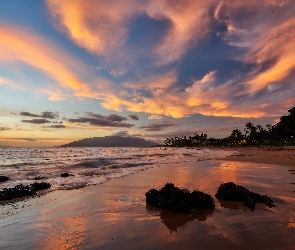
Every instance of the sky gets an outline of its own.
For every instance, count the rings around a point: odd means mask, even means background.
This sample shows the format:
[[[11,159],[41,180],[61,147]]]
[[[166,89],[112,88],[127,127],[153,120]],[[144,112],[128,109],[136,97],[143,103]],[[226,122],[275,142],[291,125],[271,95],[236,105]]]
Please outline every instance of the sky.
[[[250,121],[257,125],[275,124],[280,116],[288,114],[287,110],[295,106],[295,0],[226,0],[222,1],[212,0],[86,0],[0,0],[0,146],[57,146],[83,138],[115,135],[132,136],[163,142],[167,137],[192,135],[196,133],[207,133],[209,137],[221,138],[227,136],[235,129],[243,130],[246,123]]]

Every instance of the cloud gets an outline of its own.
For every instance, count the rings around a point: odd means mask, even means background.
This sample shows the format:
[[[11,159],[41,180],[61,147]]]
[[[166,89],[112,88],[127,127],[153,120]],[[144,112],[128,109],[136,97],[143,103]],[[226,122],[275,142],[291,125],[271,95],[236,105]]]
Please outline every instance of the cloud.
[[[270,66],[263,70],[261,70],[250,80],[247,83],[249,86],[250,91],[257,91],[263,89],[271,83],[276,82],[281,82],[282,85],[284,80],[295,70],[295,51],[294,47],[295,27],[295,18],[292,19],[287,21],[272,28],[265,34],[264,34],[258,38],[255,45],[252,49],[247,56],[246,60],[255,60],[258,65],[262,65],[268,61],[275,61]]]
[[[174,1],[172,5],[169,0],[158,1],[154,0],[143,3],[135,0],[112,2],[114,1],[97,1],[93,0],[85,1],[81,0],[73,1],[46,0],[48,9],[55,21],[57,28],[66,34],[76,44],[94,54],[106,56],[106,61],[110,61],[115,59],[123,65],[134,65],[138,58],[138,53],[146,57],[152,56],[157,59],[158,64],[167,64],[179,60],[187,51],[190,46],[204,37],[209,25],[208,11],[215,0],[203,2],[195,1]],[[138,41],[135,48],[130,47],[128,44],[130,37],[134,28],[131,24],[132,21],[139,25],[143,22],[147,25],[154,22],[154,27],[161,26],[162,30],[151,29],[157,34],[151,33],[148,28],[141,36],[147,36],[142,41]],[[145,19],[140,19],[140,17],[145,17]],[[140,32],[140,25],[138,29]]]
[[[29,112],[23,111],[19,113],[21,116],[37,117],[40,117],[40,115],[34,114]]]
[[[62,128],[66,128],[66,126],[62,124],[54,124],[56,125],[45,126],[42,128],[56,128],[57,129]]]
[[[136,115],[131,115],[127,116],[129,117],[133,120],[139,120],[139,117]]]
[[[127,118],[116,114],[112,114],[107,116],[102,116],[104,115],[97,114],[90,112],[86,112],[85,114],[89,117],[84,117],[74,118],[68,119],[69,122],[74,123],[87,123],[94,126],[107,127],[131,127],[135,125],[131,124],[123,122],[123,121],[127,120]]]
[[[21,122],[25,123],[40,124],[50,123],[52,122],[46,119],[33,119],[31,120],[21,120]]]
[[[125,136],[129,136],[128,131],[119,131],[117,132],[116,132],[110,135],[111,136],[119,136],[124,137]]]
[[[154,0],[148,1],[124,0],[120,1],[46,0],[47,7],[56,28],[74,43],[88,52],[99,61],[89,67],[99,74],[107,74],[106,79],[97,79],[93,74],[88,74],[87,65],[77,58],[70,56],[60,47],[26,28],[3,24],[0,29],[0,60],[8,63],[21,62],[41,71],[49,77],[48,86],[36,90],[36,92],[48,95],[50,100],[60,100],[68,98],[72,93],[76,96],[97,98],[102,101],[102,107],[109,110],[149,113],[149,119],[162,118],[166,116],[177,118],[187,117],[194,114],[241,117],[255,117],[276,115],[293,105],[295,87],[293,79],[295,75],[295,64],[294,39],[295,35],[294,2],[281,0],[245,1],[223,0],[196,1],[190,0],[160,1]],[[74,121],[97,126],[134,126],[124,122],[133,117],[91,115],[89,114]],[[94,69],[99,64],[99,70]]]
[[[162,116],[158,115],[151,115],[147,118],[150,119],[152,120],[153,119],[159,120],[163,118]]]
[[[31,113],[29,112],[23,111],[19,113],[22,116],[35,117],[39,117],[47,119],[55,119],[59,117],[58,112],[52,112],[46,111],[41,113],[41,115]]]
[[[176,127],[180,125],[178,124],[177,124],[172,121],[161,121],[163,122],[154,123],[150,123],[146,125],[139,127],[146,130],[147,131],[160,131],[165,129],[169,127]]]
[[[10,130],[10,128],[4,127],[0,127],[0,132]]]
[[[232,81],[225,84],[217,85],[216,71],[211,71],[201,79],[196,81],[189,87],[181,91],[176,90],[176,92],[156,91],[151,98],[141,97],[134,100],[132,99],[123,99],[111,94],[106,96],[102,104],[103,107],[119,111],[126,109],[133,112],[146,112],[155,115],[164,115],[176,118],[180,118],[198,113],[208,115],[215,115],[219,116],[230,115],[247,115],[250,113],[235,113],[235,110],[232,111],[228,109],[230,105],[230,100],[235,94],[239,86],[233,86]],[[256,113],[251,112],[252,115]]]
[[[46,112],[42,112],[41,115],[42,118],[53,119],[55,119],[59,117],[58,112],[54,112],[44,111]]]
[[[245,2],[241,1],[222,1],[216,9],[215,14],[216,19],[227,27],[226,35],[223,37],[224,41],[230,45],[246,49],[246,54],[236,60],[241,60],[245,63],[253,64],[252,69],[244,80],[246,87],[242,92],[252,94],[266,88],[270,83],[277,82],[284,84],[284,80],[288,77],[295,68],[295,62],[294,42],[295,22],[294,13],[295,5],[294,1],[266,0],[263,1],[249,1]]]
[[[99,114],[95,114],[91,112],[86,112],[86,115],[92,117],[99,119],[106,120],[114,122],[121,122],[125,120],[127,120],[127,118],[116,114],[112,114],[108,116],[104,116]]]
[[[127,131],[119,131],[117,132],[116,132],[110,135],[111,136],[115,136],[128,137],[139,138],[143,138],[143,135],[142,134],[137,132],[138,131],[131,131],[134,133],[129,134],[129,132]]]
[[[85,71],[81,65],[85,65],[77,59],[70,56],[63,51],[63,50],[53,43],[42,37],[34,34],[27,28],[1,23],[0,30],[0,34],[1,38],[0,43],[0,61],[4,61],[8,63],[17,62],[22,62],[34,68],[42,71],[55,81],[60,87],[70,89],[77,96],[83,96],[92,97],[94,92],[89,89],[86,83],[73,72],[78,69],[82,72]]]

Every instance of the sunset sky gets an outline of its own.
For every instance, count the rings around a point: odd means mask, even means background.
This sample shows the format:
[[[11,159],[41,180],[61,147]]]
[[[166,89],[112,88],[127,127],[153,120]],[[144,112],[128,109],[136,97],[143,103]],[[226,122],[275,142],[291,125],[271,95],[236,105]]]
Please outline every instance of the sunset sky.
[[[86,0],[0,0],[0,146],[56,146],[83,138],[113,135],[129,135],[162,141],[168,137],[191,135],[195,133],[207,133],[209,137],[223,137],[229,135],[233,129],[243,129],[246,122],[251,121],[256,125],[275,124],[279,117],[287,114],[287,110],[295,106],[295,0],[226,0],[222,1],[210,0]]]

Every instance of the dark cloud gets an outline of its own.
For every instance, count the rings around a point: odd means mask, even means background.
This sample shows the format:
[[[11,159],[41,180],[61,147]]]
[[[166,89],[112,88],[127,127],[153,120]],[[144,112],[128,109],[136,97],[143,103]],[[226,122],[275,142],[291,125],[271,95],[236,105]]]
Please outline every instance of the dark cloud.
[[[90,112],[86,112],[86,115],[89,117],[83,117],[68,119],[69,122],[76,123],[87,123],[94,126],[107,127],[131,127],[135,125],[131,124],[123,122],[123,121],[127,120],[127,118],[119,115],[113,114],[108,116],[104,116],[99,114],[97,114]]]
[[[139,117],[136,115],[129,115],[129,117],[133,120],[139,120]]]
[[[116,114],[112,114],[108,116],[102,116],[104,115],[97,114],[90,112],[86,112],[86,114],[87,116],[99,119],[112,121],[115,122],[121,122],[127,120],[127,118]]]
[[[25,123],[40,124],[50,123],[52,122],[46,119],[33,119],[31,120],[21,120],[21,122]]]
[[[142,126],[139,128],[145,129],[147,131],[160,131],[166,128],[171,127],[175,127],[179,125],[177,124],[172,121],[161,121],[163,122],[153,123],[149,123],[148,125]]]
[[[20,115],[23,116],[34,117],[38,117],[48,119],[55,119],[59,117],[58,112],[53,112],[45,111],[41,113],[41,115],[31,113],[29,112],[24,111],[20,112]]]
[[[125,120],[127,120],[127,118],[125,117],[114,114],[107,116],[106,119],[114,122],[121,122]]]
[[[54,112],[44,111],[46,112],[42,112],[40,117],[48,119],[55,119],[59,117],[58,112]]]
[[[22,116],[35,117],[40,117],[40,115],[34,114],[29,112],[24,111],[20,112],[21,117]]]
[[[66,128],[66,126],[61,124],[55,124],[57,125],[44,126],[44,128],[58,128],[56,129],[62,128]]]
[[[68,119],[69,122],[76,123],[89,123],[89,124],[94,126],[109,127],[131,127],[135,125],[121,122],[115,122],[104,119],[93,118],[81,117],[77,119]]]
[[[11,129],[10,128],[4,127],[0,127],[0,132],[2,131],[6,131]]]

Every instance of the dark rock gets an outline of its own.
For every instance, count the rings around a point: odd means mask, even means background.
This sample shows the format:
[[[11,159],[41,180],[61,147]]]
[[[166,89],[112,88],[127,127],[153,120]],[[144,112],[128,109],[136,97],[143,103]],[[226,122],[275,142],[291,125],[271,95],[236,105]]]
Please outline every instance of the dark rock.
[[[69,177],[71,175],[68,173],[63,173],[62,172],[61,177]]]
[[[36,195],[38,190],[48,189],[51,185],[48,183],[43,182],[39,183],[36,182],[32,184],[25,186],[21,184],[14,186],[16,187],[10,188],[4,188],[4,189],[0,191],[0,201],[4,201],[11,200],[17,198],[21,198],[27,196],[31,196]]]
[[[191,194],[191,203],[193,207],[197,209],[209,208],[213,208],[215,207],[212,196],[210,195],[197,190],[194,190]]]
[[[186,189],[180,189],[176,187],[172,183],[168,183],[160,190],[152,189],[148,191],[145,195],[146,195],[146,203],[154,206],[160,208],[166,209],[175,212],[183,212],[185,213],[190,212],[194,209],[209,208],[214,208],[215,206],[213,199],[210,195],[204,193],[196,190],[191,193]]]
[[[36,180],[40,180],[46,178],[41,176],[37,176],[33,179]]]
[[[18,185],[12,188],[5,188],[1,191],[0,192],[0,201],[11,200],[16,198],[20,198],[25,196],[29,196],[36,195],[36,190],[29,185],[27,186],[25,186],[21,184]]]
[[[5,176],[0,176],[0,182],[4,182],[9,180],[9,177]]]
[[[48,183],[44,182],[38,183],[36,182],[30,185],[30,186],[36,190],[39,191],[37,190],[42,190],[50,188],[52,186]]]
[[[255,209],[256,203],[261,203],[266,205],[269,207],[274,207],[273,201],[268,197],[265,195],[261,195],[257,193],[252,192],[244,187],[236,184],[232,182],[228,182],[228,183],[221,184],[215,196],[219,199],[226,200],[243,202],[245,206],[246,206],[251,209]]]

